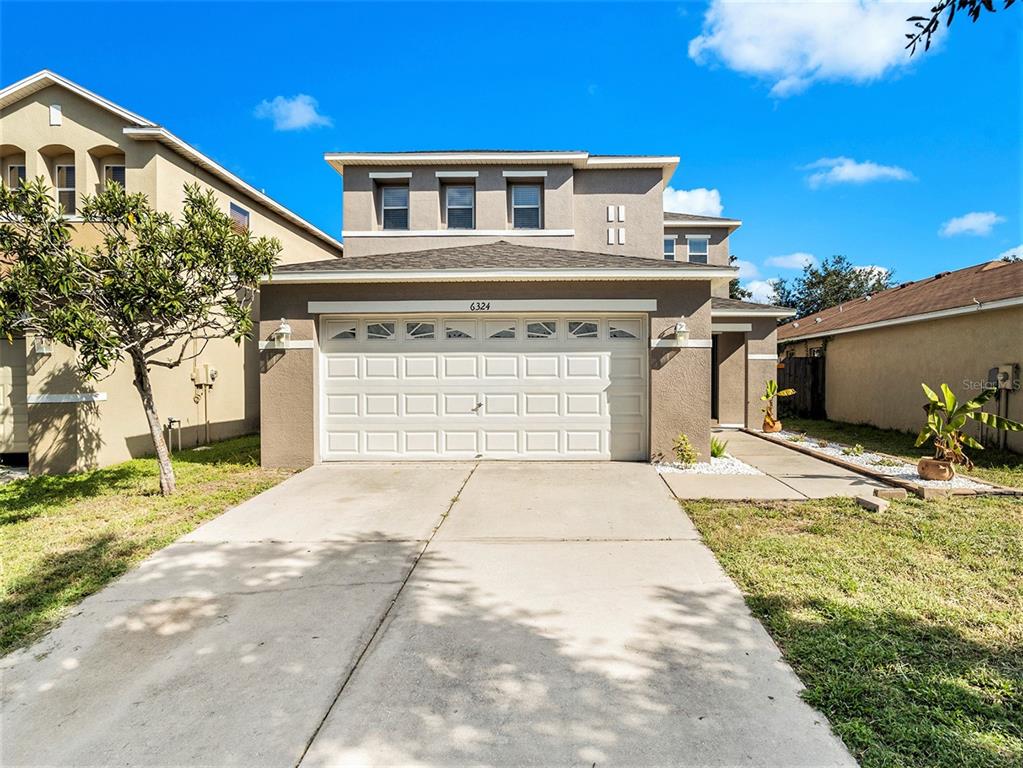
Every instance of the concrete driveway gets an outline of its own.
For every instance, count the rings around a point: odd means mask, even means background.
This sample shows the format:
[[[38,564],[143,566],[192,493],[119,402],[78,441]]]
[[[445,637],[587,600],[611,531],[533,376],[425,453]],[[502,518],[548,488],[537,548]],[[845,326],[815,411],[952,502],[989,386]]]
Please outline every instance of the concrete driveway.
[[[329,465],[313,468],[205,525],[81,604],[75,614],[33,647],[3,659],[2,765],[419,765],[856,765],[819,714],[798,698],[799,683],[651,466],[637,464],[482,464]]]

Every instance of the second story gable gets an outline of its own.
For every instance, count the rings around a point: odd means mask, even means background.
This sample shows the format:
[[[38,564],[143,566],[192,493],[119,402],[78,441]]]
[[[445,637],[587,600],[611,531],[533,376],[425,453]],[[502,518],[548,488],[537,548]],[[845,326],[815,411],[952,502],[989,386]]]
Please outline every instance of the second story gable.
[[[663,259],[663,190],[678,163],[678,157],[591,155],[585,152],[450,151],[446,152],[375,153],[328,153],[325,158],[344,178],[343,214],[346,257],[513,240],[527,245]]]
[[[84,197],[98,193],[108,184],[116,181],[128,191],[145,193],[155,209],[178,216],[183,208],[185,184],[197,182],[213,191],[226,213],[256,235],[274,236],[282,243],[282,262],[300,262],[341,257],[342,244],[250,185],[163,128],[52,72],[44,71],[0,90],[0,183],[15,188],[27,179],[42,177],[54,191],[55,197],[76,229],[77,241],[89,244],[96,234],[76,223]]]

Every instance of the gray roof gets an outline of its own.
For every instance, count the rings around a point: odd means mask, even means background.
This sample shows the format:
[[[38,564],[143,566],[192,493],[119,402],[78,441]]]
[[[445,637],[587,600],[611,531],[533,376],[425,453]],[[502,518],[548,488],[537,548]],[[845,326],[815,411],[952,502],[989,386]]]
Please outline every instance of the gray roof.
[[[748,302],[729,298],[717,297],[712,297],[711,302],[712,310],[748,311],[752,314],[759,312],[791,312],[794,310],[776,305]]]
[[[684,223],[693,222],[719,222],[734,223],[738,224],[739,220],[723,217],[717,217],[678,212],[665,211],[663,215],[665,221]]]
[[[531,270],[588,270],[642,270],[702,272],[707,270],[709,266],[635,256],[608,254],[514,244],[504,241],[493,243],[343,258],[332,261],[321,261],[281,265],[274,273],[370,271],[385,271],[506,270],[510,269]]]

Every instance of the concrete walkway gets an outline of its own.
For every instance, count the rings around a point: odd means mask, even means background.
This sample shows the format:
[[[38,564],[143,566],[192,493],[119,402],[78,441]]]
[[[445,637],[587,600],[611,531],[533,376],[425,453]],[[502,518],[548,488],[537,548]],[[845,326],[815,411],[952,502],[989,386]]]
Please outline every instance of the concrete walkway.
[[[751,500],[800,500],[841,496],[873,495],[874,489],[890,487],[878,481],[744,432],[729,430],[717,430],[714,435],[729,442],[726,452],[761,471],[764,475],[699,475],[667,474],[662,476],[679,499]]]
[[[80,605],[75,614],[35,646],[3,659],[2,764],[243,765],[247,766],[656,765],[854,766],[854,762],[819,714],[799,698],[800,684],[653,469],[641,464],[545,464],[328,465],[311,469],[198,529]]]

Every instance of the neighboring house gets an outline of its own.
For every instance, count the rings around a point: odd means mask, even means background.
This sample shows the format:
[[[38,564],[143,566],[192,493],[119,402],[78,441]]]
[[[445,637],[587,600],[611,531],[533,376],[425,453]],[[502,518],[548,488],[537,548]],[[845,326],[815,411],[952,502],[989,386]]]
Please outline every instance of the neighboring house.
[[[670,456],[673,438],[684,432],[707,458],[713,421],[732,426],[759,423],[759,393],[776,368],[775,325],[788,309],[728,300],[728,283],[737,273],[729,264],[727,238],[740,221],[663,213],[663,191],[678,162],[678,157],[591,155],[585,152],[446,151],[440,152],[326,154],[326,161],[344,177],[345,260],[283,266],[262,289],[262,458],[266,465],[304,466],[323,461],[379,459],[645,459]]]
[[[44,71],[0,90],[0,172],[4,184],[15,186],[40,175],[49,183],[75,229],[75,240],[83,245],[96,241],[95,231],[81,224],[76,214],[85,195],[95,194],[113,180],[124,185],[129,192],[144,192],[156,209],[177,215],[182,211],[185,183],[198,182],[214,191],[226,212],[255,235],[275,236],[283,245],[282,263],[336,260],[341,254],[341,244],[251,186],[163,128],[51,72]],[[151,441],[129,364],[120,365],[102,381],[86,382],[76,374],[72,350],[34,338],[0,341],[0,453],[10,458],[26,457],[32,473],[83,470],[151,452]],[[153,378],[160,417],[181,419],[183,444],[193,445],[207,436],[217,439],[254,431],[258,428],[258,355],[255,341],[239,346],[229,339],[210,343],[198,358],[172,370],[154,369]],[[211,368],[218,374],[210,389],[195,385],[208,379]]]
[[[922,426],[924,398],[921,381],[936,389],[946,382],[960,398],[976,395],[991,382],[1002,381],[998,398],[986,409],[1023,421],[1023,395],[1020,391],[1020,364],[1023,360],[1023,261],[997,260],[915,281],[845,303],[783,325],[777,330],[783,362],[792,357],[823,357],[825,374],[825,410],[829,419],[916,432]],[[997,436],[1015,450],[1023,450],[1023,434],[1003,433]]]

